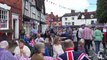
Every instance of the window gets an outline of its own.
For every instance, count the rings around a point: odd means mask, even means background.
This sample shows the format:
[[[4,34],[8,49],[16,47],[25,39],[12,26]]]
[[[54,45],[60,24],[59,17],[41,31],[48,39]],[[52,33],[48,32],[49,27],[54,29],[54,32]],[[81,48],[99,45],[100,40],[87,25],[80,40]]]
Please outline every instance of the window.
[[[28,9],[28,1],[25,1],[25,8]]]
[[[9,21],[8,16],[9,16],[8,11],[4,9],[0,9],[0,30],[3,30],[8,29],[9,25]]]
[[[72,20],[74,20],[74,17],[72,17]]]
[[[60,21],[60,19],[57,20]]]
[[[93,14],[89,17],[94,18],[94,15]]]
[[[61,25],[60,21],[58,24],[59,25]]]
[[[67,20],[67,18],[64,19]]]
[[[32,13],[35,14],[36,12],[35,13],[35,8],[33,7],[31,7]]]
[[[94,21],[91,21],[91,24],[94,24]]]
[[[31,17],[35,19],[36,17],[35,18],[36,14],[35,7],[31,7]]]
[[[68,25],[71,25],[71,22],[68,22]]]
[[[72,25],[74,25],[74,22],[72,22]]]
[[[65,25],[67,25],[67,22],[65,22]]]

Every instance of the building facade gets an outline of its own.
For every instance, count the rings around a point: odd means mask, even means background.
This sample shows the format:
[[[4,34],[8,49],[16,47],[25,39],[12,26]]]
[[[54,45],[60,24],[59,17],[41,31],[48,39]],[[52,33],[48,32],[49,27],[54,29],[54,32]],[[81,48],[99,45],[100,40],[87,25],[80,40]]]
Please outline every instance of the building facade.
[[[55,16],[52,11],[49,15],[48,13],[46,19],[47,26],[51,28],[54,27],[58,26],[62,26],[62,22],[61,18],[63,17],[58,17],[58,15]]]
[[[43,4],[45,4],[44,0],[23,0],[23,26],[25,30],[26,34],[29,34],[34,26],[37,30],[41,30],[42,33],[42,26],[45,26],[42,24],[46,24],[44,23],[45,17],[45,5]]]
[[[89,12],[86,10],[83,12],[76,12],[73,10],[72,9],[71,13],[67,13],[62,16],[62,25],[64,26],[68,25],[69,26],[74,26],[72,25],[77,26],[79,26],[83,24],[88,25],[92,25],[93,23],[93,25],[97,23],[96,14],[96,12],[95,11],[91,12]]]
[[[22,27],[22,0],[0,0],[0,40],[7,40],[18,39],[19,37],[19,31]]]

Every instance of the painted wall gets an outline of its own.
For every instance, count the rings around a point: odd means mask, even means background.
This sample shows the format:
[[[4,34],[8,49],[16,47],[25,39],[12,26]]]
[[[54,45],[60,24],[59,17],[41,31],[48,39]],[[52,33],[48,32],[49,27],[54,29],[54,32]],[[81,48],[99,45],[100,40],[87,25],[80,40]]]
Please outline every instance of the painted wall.
[[[62,24],[63,26],[69,24],[67,23],[71,23],[68,25],[73,25],[74,22],[74,25],[80,25],[84,24],[88,25],[92,23],[90,22],[94,21],[95,24],[97,21],[97,19],[78,19],[78,16],[72,16],[70,17],[62,17]],[[72,20],[72,17],[74,17],[74,20]],[[67,18],[67,20],[65,19]],[[68,24],[65,24],[66,23]]]

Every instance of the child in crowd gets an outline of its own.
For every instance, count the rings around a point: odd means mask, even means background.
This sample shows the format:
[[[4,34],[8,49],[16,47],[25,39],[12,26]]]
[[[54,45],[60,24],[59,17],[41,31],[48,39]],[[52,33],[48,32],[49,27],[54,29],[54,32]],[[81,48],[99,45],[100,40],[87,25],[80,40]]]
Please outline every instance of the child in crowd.
[[[30,40],[29,46],[30,45],[32,47],[34,47],[35,41],[33,35]]]
[[[78,44],[78,51],[84,53],[85,53],[84,43],[85,45],[84,39],[80,39],[79,43]]]

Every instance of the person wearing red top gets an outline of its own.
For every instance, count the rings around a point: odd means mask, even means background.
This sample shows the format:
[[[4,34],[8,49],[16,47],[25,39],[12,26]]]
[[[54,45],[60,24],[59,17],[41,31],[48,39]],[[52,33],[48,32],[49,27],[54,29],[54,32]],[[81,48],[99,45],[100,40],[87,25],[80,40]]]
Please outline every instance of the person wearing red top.
[[[107,28],[105,26],[103,29],[103,40],[102,44],[103,42],[103,46],[105,49],[105,45],[107,42]]]

